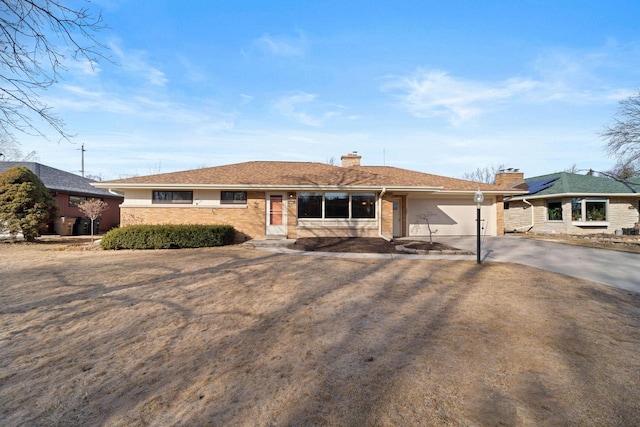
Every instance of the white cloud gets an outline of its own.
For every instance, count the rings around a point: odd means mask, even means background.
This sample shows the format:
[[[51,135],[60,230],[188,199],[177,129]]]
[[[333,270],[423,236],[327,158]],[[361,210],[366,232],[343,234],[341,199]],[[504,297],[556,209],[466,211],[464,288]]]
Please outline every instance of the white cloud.
[[[589,50],[549,49],[543,51],[528,65],[528,69],[516,76],[499,80],[479,80],[452,75],[446,71],[430,69],[419,69],[410,75],[389,77],[380,89],[397,97],[401,108],[419,118],[441,117],[458,126],[468,120],[508,106],[538,106],[549,103],[562,103],[575,106],[587,106],[614,103],[631,95],[637,85],[637,58],[640,51],[640,43],[620,45],[610,40],[603,47]],[[611,85],[611,74],[616,76],[617,85]]]
[[[177,55],[178,61],[182,65],[183,69],[184,77],[190,81],[195,83],[199,83],[206,82],[210,78],[208,72],[204,69],[195,64],[184,56],[179,54]]]
[[[585,52],[579,52],[557,49],[545,51],[532,62],[532,72],[536,73],[542,83],[540,92],[536,93],[538,102],[555,101],[561,100],[575,104],[586,104],[615,102],[631,95],[637,78],[633,75],[630,80],[632,85],[625,87],[611,87],[607,75],[612,69],[624,69],[635,70],[636,66],[632,63],[634,58],[640,53],[638,46],[631,45],[625,46],[618,46],[614,43],[608,43],[602,49]]]
[[[288,118],[292,119],[301,124],[314,127],[321,127],[326,120],[341,115],[342,111],[344,107],[338,105],[322,103],[316,103],[317,95],[303,92],[299,92],[279,99],[273,105],[276,111]]]
[[[114,43],[110,43],[109,46],[110,50],[116,55],[117,61],[123,69],[137,77],[145,80],[151,85],[160,87],[165,86],[168,80],[164,72],[153,66],[148,63],[146,58],[147,54],[142,51],[126,51]]]
[[[103,120],[114,117],[121,121],[135,121],[141,127],[154,126],[158,128],[166,126],[187,127],[195,135],[225,131],[235,128],[235,118],[233,113],[223,113],[207,103],[196,103],[184,104],[173,101],[158,94],[152,96],[148,94],[98,90],[93,90],[71,85],[60,85],[56,94],[50,99],[45,99],[46,103],[57,110],[71,112],[90,113],[103,112]]]
[[[282,98],[274,103],[274,108],[286,117],[293,119],[298,122],[305,125],[317,127],[321,126],[321,119],[312,117],[305,112],[299,110],[300,107],[313,101],[317,98],[317,95],[304,93],[301,93],[292,95]]]
[[[85,58],[77,60],[69,60],[65,63],[65,67],[71,72],[80,73],[78,74],[89,76],[95,76],[99,74],[102,70],[97,62],[92,63],[92,62]]]
[[[245,105],[249,104],[253,101],[254,97],[250,95],[242,93],[238,96],[240,96],[240,105]]]
[[[262,50],[277,56],[301,56],[306,52],[307,46],[307,40],[303,33],[298,32],[297,36],[293,37],[285,36],[274,36],[266,33],[254,41],[254,44]]]
[[[88,112],[97,111],[128,115],[135,114],[138,107],[129,99],[120,97],[115,93],[109,93],[98,90],[91,90],[79,86],[69,85],[59,85],[57,88],[63,96],[55,96],[50,99],[45,99],[45,102],[57,109],[72,111]]]
[[[496,104],[535,89],[540,83],[529,79],[512,78],[501,82],[491,83],[455,78],[443,71],[436,70],[432,71],[420,70],[413,75],[394,79],[382,87],[383,92],[396,92],[401,106],[417,117],[444,117],[455,124],[459,123],[479,115],[492,108]]]

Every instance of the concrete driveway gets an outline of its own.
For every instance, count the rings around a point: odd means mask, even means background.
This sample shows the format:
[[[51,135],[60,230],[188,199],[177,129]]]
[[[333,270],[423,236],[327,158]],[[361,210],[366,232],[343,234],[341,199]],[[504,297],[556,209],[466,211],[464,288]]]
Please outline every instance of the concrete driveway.
[[[600,283],[611,286],[636,292],[640,292],[640,254],[629,253],[602,249],[589,248],[526,238],[515,236],[508,235],[501,237],[485,237],[483,241],[481,256],[482,261],[514,262]],[[438,237],[437,241],[459,248],[476,252],[476,237],[464,237]]]
[[[640,293],[640,254],[629,253],[602,249],[589,248],[526,238],[519,236],[508,235],[500,237],[484,237],[482,241],[481,261],[509,262],[522,264],[631,291]],[[345,253],[323,252],[304,252],[285,249],[281,240],[259,240],[246,242],[257,248],[284,253],[294,253],[304,255],[349,258],[394,258],[455,259],[476,260],[476,255],[424,255]],[[437,236],[435,240],[463,250],[476,253],[476,236],[457,237]],[[398,241],[408,240],[413,241],[418,239],[403,238]]]

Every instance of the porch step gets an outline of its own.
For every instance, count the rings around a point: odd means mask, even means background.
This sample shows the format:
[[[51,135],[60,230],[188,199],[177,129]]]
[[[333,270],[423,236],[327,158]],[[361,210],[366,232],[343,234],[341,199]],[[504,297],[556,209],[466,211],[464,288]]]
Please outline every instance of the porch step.
[[[285,247],[291,245],[295,243],[296,239],[288,239],[283,236],[282,238],[277,238],[255,239],[249,240],[241,244],[243,245],[250,246],[255,248],[258,247]]]

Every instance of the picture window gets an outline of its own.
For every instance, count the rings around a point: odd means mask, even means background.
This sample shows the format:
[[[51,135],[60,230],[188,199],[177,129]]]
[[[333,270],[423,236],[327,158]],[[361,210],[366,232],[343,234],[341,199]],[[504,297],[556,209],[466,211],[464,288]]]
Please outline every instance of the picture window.
[[[605,199],[597,199],[575,198],[572,201],[572,221],[582,222],[583,221],[608,221],[608,201]]]
[[[298,218],[303,219],[368,219],[374,219],[376,216],[376,193],[370,193],[327,192],[300,192],[298,195]]]

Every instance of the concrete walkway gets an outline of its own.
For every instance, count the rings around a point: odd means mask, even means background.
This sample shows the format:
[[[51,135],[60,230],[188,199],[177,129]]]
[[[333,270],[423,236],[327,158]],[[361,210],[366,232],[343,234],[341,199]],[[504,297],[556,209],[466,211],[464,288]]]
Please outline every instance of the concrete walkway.
[[[629,253],[602,249],[589,248],[508,235],[501,237],[485,237],[482,242],[481,261],[518,263],[558,273],[640,293],[640,254]],[[246,243],[259,249],[282,253],[293,253],[301,255],[346,258],[420,259],[476,260],[476,255],[424,255],[400,254],[367,254],[353,253],[307,252],[287,249],[284,245],[295,241],[259,240]],[[453,237],[438,236],[437,241],[457,248],[475,253],[476,249],[476,240],[475,236]]]

